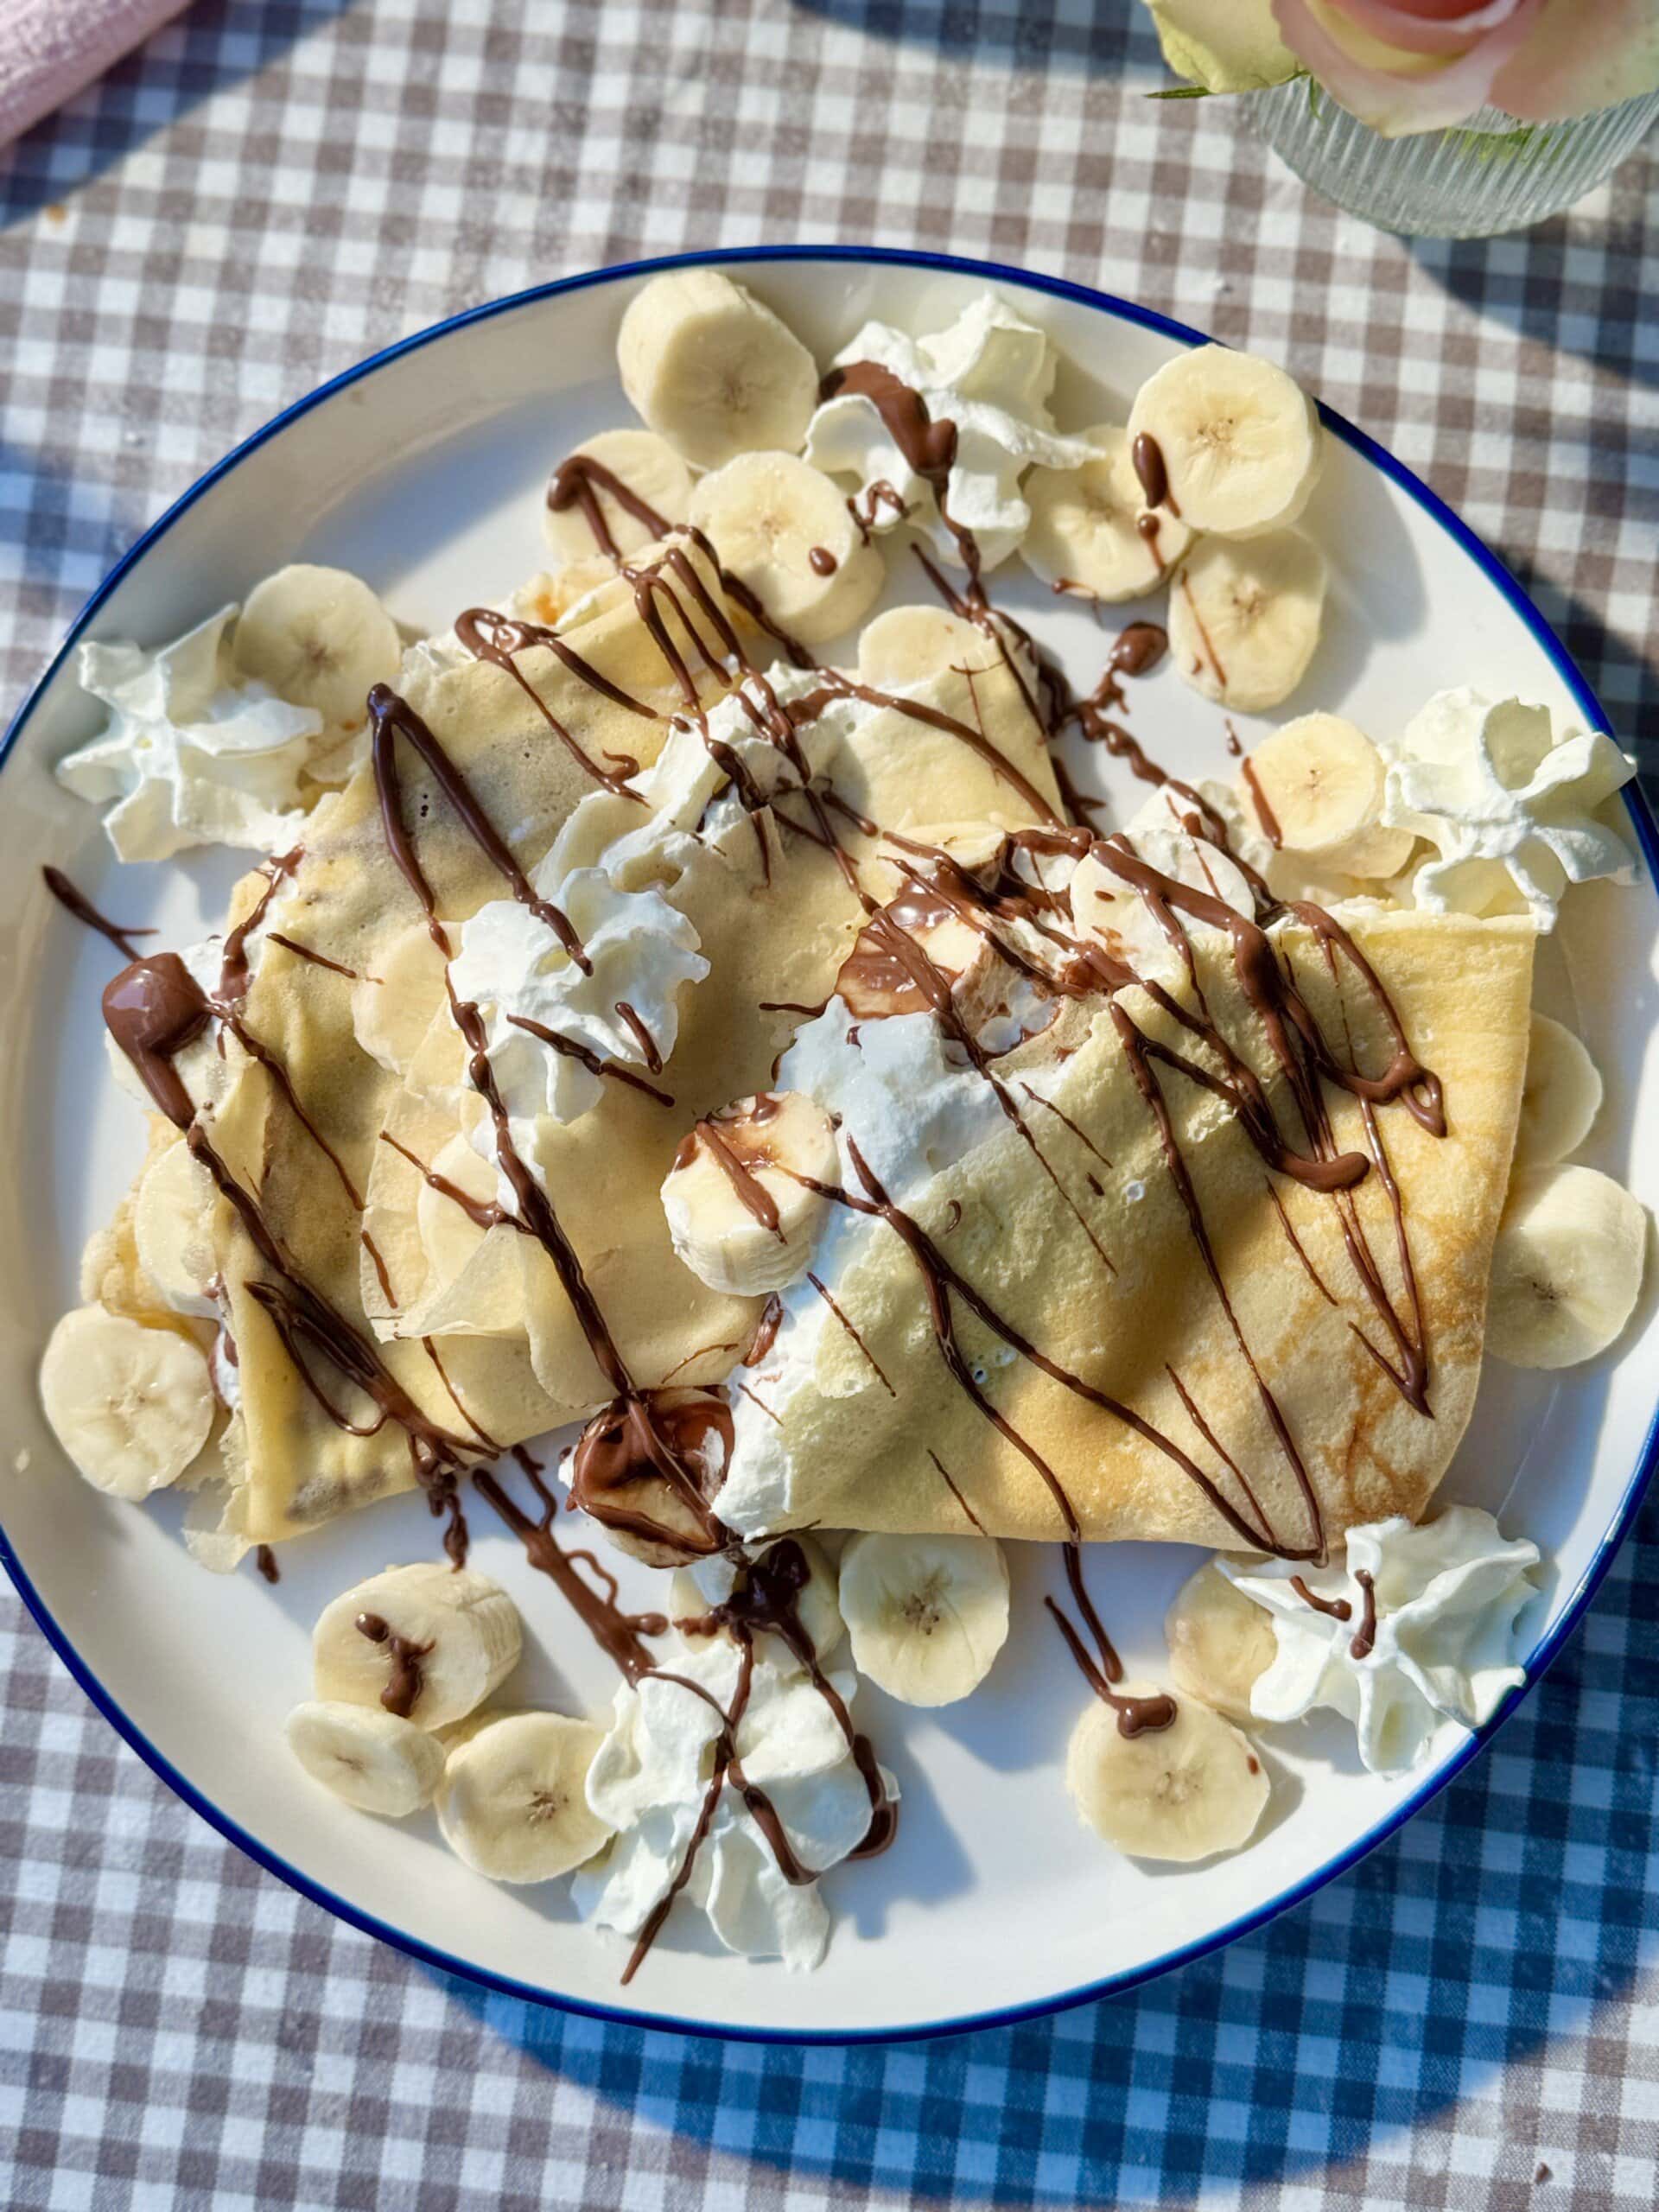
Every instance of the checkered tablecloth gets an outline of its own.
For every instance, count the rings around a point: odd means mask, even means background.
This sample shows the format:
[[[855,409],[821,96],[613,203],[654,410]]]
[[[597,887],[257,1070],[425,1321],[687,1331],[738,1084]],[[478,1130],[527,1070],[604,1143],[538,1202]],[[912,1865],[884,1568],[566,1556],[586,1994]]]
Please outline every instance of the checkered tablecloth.
[[[1407,245],[1335,215],[1277,167],[1224,102],[1148,103],[1156,53],[1129,0],[199,0],[175,26],[0,160],[0,652],[8,710],[111,560],[207,463],[289,400],[371,350],[461,306],[585,265],[708,244],[836,239],[955,249],[1080,277],[1272,353],[1418,469],[1506,556],[1586,664],[1620,731],[1659,769],[1652,667],[1659,257],[1647,257],[1655,169],[1641,158],[1568,219],[1486,245]],[[1497,1747],[1393,1843],[1274,1927],[1138,1994],[1016,2030],[849,2053],[724,2045],[604,2026],[483,1995],[377,1947],[261,1873],[172,1798],[84,1702],[10,1592],[0,1604],[1,2202],[19,2207],[660,2208],[992,2202],[1647,2209],[1659,2193],[1658,1506],[1650,1506],[1581,1632]]]

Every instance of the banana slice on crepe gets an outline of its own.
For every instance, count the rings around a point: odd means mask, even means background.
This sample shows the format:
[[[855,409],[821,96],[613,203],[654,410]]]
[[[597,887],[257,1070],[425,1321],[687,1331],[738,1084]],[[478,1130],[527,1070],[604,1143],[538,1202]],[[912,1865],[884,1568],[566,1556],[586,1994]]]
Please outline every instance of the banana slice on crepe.
[[[830,1119],[815,1101],[798,1091],[751,1096],[699,1122],[683,1141],[661,1192],[675,1250],[698,1279],[714,1289],[745,1297],[783,1290],[807,1271],[828,1202],[813,1185],[836,1184],[840,1161]]]
[[[601,549],[577,487],[582,486],[595,504],[605,531],[623,559],[656,541],[660,533],[611,489],[605,479],[614,478],[626,493],[667,524],[683,522],[688,515],[692,491],[692,472],[668,441],[650,429],[626,428],[603,432],[577,446],[556,473],[542,512],[543,533],[548,546],[563,564],[588,564]],[[598,581],[613,573],[607,563]]]
[[[261,582],[244,604],[234,631],[234,656],[238,668],[294,704],[312,708],[334,728],[352,726],[365,719],[367,694],[375,684],[396,683],[404,650],[397,626],[369,585],[347,571],[309,564],[293,564]]]
[[[415,924],[392,936],[378,955],[375,973],[358,976],[350,990],[350,1009],[353,1034],[363,1050],[391,1074],[406,1073],[428,1032],[444,995],[444,959],[426,925]]]
[[[738,454],[763,449],[798,454],[804,443],[818,392],[818,371],[811,355],[782,321],[750,292],[713,269],[689,269],[660,274],[645,284],[629,304],[618,334],[618,367],[626,397],[645,422],[698,468],[716,470]]]
[[[139,1264],[167,1307],[178,1313],[216,1319],[219,1308],[213,1288],[217,1274],[213,1223],[216,1196],[209,1174],[181,1141],[153,1154],[137,1185],[133,1208],[133,1229]]]
[[[868,623],[859,635],[857,676],[867,685],[883,691],[898,691],[955,670],[986,670],[998,664],[1002,656],[998,642],[982,626],[938,603],[920,603],[890,607]],[[1009,652],[1020,652],[1017,640],[1007,639]]]

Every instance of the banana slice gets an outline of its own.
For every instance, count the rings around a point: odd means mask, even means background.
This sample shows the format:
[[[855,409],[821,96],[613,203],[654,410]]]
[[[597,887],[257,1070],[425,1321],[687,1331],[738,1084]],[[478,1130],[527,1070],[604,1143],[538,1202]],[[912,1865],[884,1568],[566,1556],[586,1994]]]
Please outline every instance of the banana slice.
[[[397,626],[369,585],[347,571],[308,564],[294,564],[260,582],[242,607],[234,634],[234,658],[239,669],[294,704],[311,708],[334,728],[350,727],[365,720],[367,693],[378,683],[396,683],[404,652]]]
[[[664,438],[649,429],[621,429],[599,434],[575,448],[570,460],[585,459],[605,469],[667,524],[683,522],[688,515],[693,480],[684,461]],[[578,500],[561,507],[543,505],[543,531],[547,544],[563,563],[585,564],[596,552],[595,536]],[[624,559],[655,540],[658,534],[607,490],[595,484],[593,488],[608,535]]]
[[[406,1715],[431,1732],[469,1715],[501,1685],[518,1662],[522,1641],[519,1617],[512,1599],[497,1584],[478,1572],[429,1562],[388,1569],[345,1592],[324,1610],[313,1633],[314,1693],[321,1700],[379,1708],[398,1664],[392,1639],[413,1653],[419,1683]],[[389,1635],[377,1639],[359,1628],[359,1620],[383,1622]]]
[[[812,356],[782,321],[751,294],[716,270],[691,268],[658,275],[637,293],[622,319],[617,348],[619,372],[627,398],[646,423],[699,468],[717,469],[737,454],[760,450],[800,451],[817,400],[818,372]]]
[[[1281,529],[1301,515],[1318,479],[1322,456],[1322,435],[1316,405],[1282,367],[1262,357],[1208,344],[1169,361],[1142,385],[1131,409],[1127,437],[1149,436],[1161,453],[1173,505],[1190,528],[1241,538]]]
[[[376,973],[359,976],[350,992],[350,1010],[354,1034],[361,1048],[391,1074],[406,1073],[444,996],[444,962],[428,929],[414,925],[391,938],[378,955]]]
[[[1318,860],[1321,869],[1357,877],[1387,879],[1402,872],[1416,842],[1410,830],[1384,826],[1380,820],[1385,779],[1384,763],[1376,746],[1353,723],[1331,713],[1315,712],[1287,722],[1254,748],[1239,788],[1248,814],[1264,836],[1287,851]]]
[[[861,683],[884,691],[901,690],[955,669],[988,670],[998,664],[1001,658],[997,644],[981,626],[940,605],[924,603],[892,607],[871,620],[860,634],[856,671]]]
[[[353,1703],[317,1701],[300,1704],[289,1715],[284,1731],[293,1756],[314,1779],[359,1809],[391,1818],[405,1818],[431,1801],[443,1774],[446,1752],[437,1738],[410,1721],[385,1711]]]
[[[219,1309],[212,1287],[218,1273],[213,1232],[215,1192],[210,1177],[181,1141],[154,1154],[139,1183],[134,1201],[133,1231],[140,1266],[167,1307],[183,1314],[217,1319]]]
[[[1251,1717],[1250,1694],[1254,1682],[1275,1659],[1277,1645],[1269,1613],[1239,1591],[1211,1560],[1185,1582],[1171,1605],[1165,1623],[1172,1676],[1177,1689],[1233,1719],[1246,1721]]]
[[[1112,872],[1096,848],[1080,860],[1071,880],[1070,899],[1074,927],[1080,937],[1096,940],[1142,978],[1177,990],[1189,974],[1184,955],[1141,894]],[[1248,880],[1236,862],[1218,848],[1181,830],[1149,827],[1135,833],[1133,842],[1136,855],[1166,876],[1220,899],[1242,915],[1252,915],[1255,905]],[[1176,915],[1178,926],[1189,932],[1198,926],[1190,916]]]
[[[1128,1856],[1186,1864],[1241,1847],[1255,1831],[1269,1797],[1268,1780],[1248,1739],[1225,1719],[1190,1696],[1176,1701],[1176,1717],[1170,1727],[1126,1737],[1119,1728],[1116,1710],[1100,1700],[1092,1701],[1073,1732],[1067,1756],[1066,1783],[1081,1818],[1108,1842]],[[1156,1696],[1156,1685],[1125,1682],[1123,1695]]]
[[[1279,704],[1305,675],[1319,639],[1327,571],[1323,555],[1307,537],[1289,530],[1239,543],[1205,538],[1191,552],[1171,592],[1167,625],[1173,656],[1180,674],[1198,692],[1228,709],[1253,714]]]
[[[436,1802],[440,1829],[453,1850],[473,1870],[500,1883],[537,1883],[568,1872],[594,1855],[614,1832],[588,1806],[585,1777],[603,1737],[601,1730],[587,1722],[549,1711],[485,1714],[449,1740]]]
[[[807,1580],[795,1595],[794,1615],[810,1642],[817,1662],[825,1665],[842,1637],[844,1625],[838,1602],[836,1570],[822,1548],[810,1535],[798,1535],[781,1540],[797,1548],[807,1567]],[[690,1644],[702,1645],[715,1634],[731,1632],[718,1624],[706,1627],[716,1605],[730,1597],[739,1580],[740,1570],[729,1558],[721,1555],[701,1563],[696,1569],[677,1569],[671,1580],[667,1609],[670,1620]],[[753,1563],[758,1566],[775,1547],[768,1544],[756,1549]]]
[[[430,1268],[429,1292],[454,1282],[470,1262],[487,1233],[487,1225],[476,1221],[463,1205],[422,1179],[416,1202],[416,1229]],[[464,1132],[458,1132],[438,1149],[429,1164],[432,1172],[483,1206],[489,1206],[496,1200],[497,1172],[473,1147]]]
[[[1131,457],[1129,434],[1122,428],[1101,425],[1084,434],[1100,455],[1076,469],[1032,468],[1020,487],[1031,509],[1031,520],[1020,550],[1028,566],[1050,586],[1111,603],[1133,599],[1155,589],[1187,550],[1192,533],[1188,523],[1164,509],[1150,514]]]
[[[917,1536],[864,1534],[851,1538],[840,1561],[839,1600],[857,1669],[902,1702],[931,1708],[964,1699],[984,1679],[1007,1637],[1009,1617],[1009,1576],[997,1541],[978,1535]]]
[[[1604,1096],[1603,1080],[1583,1041],[1560,1022],[1534,1012],[1515,1157],[1517,1164],[1534,1167],[1563,1160],[1581,1147],[1597,1118]]]
[[[711,1288],[734,1295],[762,1295],[783,1290],[806,1273],[828,1201],[798,1178],[834,1185],[839,1179],[838,1154],[830,1120],[813,1099],[801,1092],[781,1092],[747,1097],[697,1123],[681,1144],[660,1193],[674,1249],[690,1270]]]
[[[790,452],[764,451],[741,454],[697,483],[690,499],[690,521],[709,537],[722,565],[756,594],[777,625],[810,645],[835,638],[860,622],[882,588],[887,571],[880,552],[861,542],[843,494],[831,479]]]
[[[1516,1366],[1554,1370],[1591,1359],[1622,1333],[1642,1290],[1649,1219],[1642,1204],[1611,1178],[1583,1166],[1552,1165],[1522,1170],[1512,1181],[1494,1249],[1488,1318],[1487,1348],[1499,1358]]]
[[[194,1340],[171,1326],[149,1326],[93,1304],[72,1310],[57,1322],[41,1359],[39,1386],[45,1414],[63,1449],[88,1483],[109,1495],[134,1502],[175,1482],[207,1443],[216,1405],[207,1360]]]
[[[537,572],[512,598],[510,603],[512,613],[548,627],[557,627],[568,619],[579,604],[602,586],[616,582],[616,564],[601,554],[564,562],[553,570]]]

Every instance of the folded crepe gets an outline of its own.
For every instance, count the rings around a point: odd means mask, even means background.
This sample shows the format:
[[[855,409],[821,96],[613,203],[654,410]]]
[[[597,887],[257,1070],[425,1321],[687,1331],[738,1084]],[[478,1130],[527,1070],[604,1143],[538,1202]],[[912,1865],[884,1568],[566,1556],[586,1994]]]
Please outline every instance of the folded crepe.
[[[283,1086],[226,1038],[232,1078],[210,1105],[212,1141],[308,1285],[330,1303],[425,1421],[475,1452],[539,1433],[565,1415],[538,1386],[523,1335],[377,1343],[360,1294],[363,1212],[400,1076],[360,1043],[353,1000],[391,987],[429,995],[413,1027],[417,1036],[442,993],[439,963],[413,983],[408,944],[424,919],[387,842],[372,767],[367,764],[308,822],[303,850],[264,906],[239,1021],[284,1071]],[[676,676],[640,620],[631,589],[599,594],[590,616],[564,634],[566,645],[603,680],[598,687],[548,645],[529,645],[509,669],[487,661],[416,663],[405,691],[524,869],[532,868],[595,779],[587,762],[654,760],[683,698]],[[283,1329],[262,1291],[270,1274],[237,1211],[220,1203],[213,1235],[237,1356],[238,1409],[224,1442],[232,1484],[222,1531],[243,1543],[277,1541],[416,1479],[410,1436],[307,1340]],[[461,822],[427,766],[405,745],[398,754],[403,810],[442,920],[458,924],[503,889],[500,875]],[[725,690],[726,676],[700,662],[669,603],[661,611],[708,704]],[[241,922],[271,888],[258,873],[238,886],[230,919]],[[378,1261],[395,1284],[396,1249]]]
[[[257,873],[238,889],[232,924],[262,908],[239,1022],[270,1058],[251,1063],[231,1034],[210,1108],[212,1140],[307,1287],[328,1301],[380,1378],[366,1390],[269,1295],[270,1270],[233,1205],[218,1205],[213,1240],[237,1358],[238,1408],[222,1441],[231,1492],[216,1533],[228,1545],[276,1541],[420,1479],[419,1433],[385,1410],[385,1385],[456,1453],[484,1456],[599,1408],[612,1392],[543,1246],[507,1224],[483,1227],[459,1276],[436,1278],[419,1230],[418,1207],[435,1156],[481,1114],[420,905],[389,846],[372,766],[365,765],[308,823],[303,851],[276,883]],[[718,1381],[754,1334],[760,1303],[710,1292],[674,1255],[657,1194],[679,1141],[701,1115],[765,1084],[801,1012],[826,997],[864,910],[798,792],[778,808],[678,846],[658,872],[666,895],[694,924],[712,974],[683,991],[679,1039],[652,1091],[606,1081],[600,1103],[571,1123],[539,1125],[533,1163],[636,1382]],[[559,651],[531,644],[508,665],[417,655],[404,691],[526,874],[585,801],[604,836],[639,828],[642,811],[605,780],[658,759],[690,673],[707,710],[738,671],[705,647],[711,625],[683,571],[645,614],[626,581],[600,591]],[[883,897],[893,887],[857,815],[896,826],[949,812],[1009,828],[1058,804],[1052,769],[1019,681],[1008,668],[967,677],[950,671],[928,690],[923,717],[824,695],[806,720],[823,723],[813,757],[851,807],[840,840]],[[508,887],[427,766],[400,742],[401,816],[449,935]],[[753,642],[704,556],[690,552],[698,583],[747,645]]]
[[[1087,1540],[1152,1539],[1316,1553],[1355,1523],[1421,1512],[1464,1433],[1478,1387],[1491,1251],[1513,1149],[1527,1052],[1533,932],[1526,922],[1382,912],[1350,925],[1418,1056],[1444,1084],[1445,1135],[1435,1136],[1398,1103],[1375,1109],[1377,1154],[1399,1192],[1399,1225],[1378,1164],[1343,1203],[1269,1170],[1230,1105],[1163,1064],[1154,1070],[1219,1279],[1213,1281],[1157,1125],[1109,1009],[1096,999],[1000,1065],[1018,1096],[1022,1076],[1052,1103],[1026,1115],[1065,1195],[1014,1128],[1004,1125],[927,1183],[903,1210],[942,1261],[1004,1325],[989,1325],[959,1286],[943,1288],[969,1389],[941,1349],[929,1263],[889,1220],[860,1214],[843,1221],[835,1323],[797,1297],[768,1356],[745,1380],[763,1409],[741,1405],[721,1516],[743,1535],[804,1525],[899,1533],[982,1530],[1002,1538],[1062,1538],[1071,1513]],[[1394,1048],[1375,995],[1304,926],[1278,925],[1277,950],[1323,1031],[1361,1071],[1381,1072]],[[1258,1072],[1287,1136],[1300,1132],[1257,1011],[1241,994],[1227,936],[1195,932],[1198,975],[1215,1024]],[[1372,1141],[1360,1105],[1325,1086],[1337,1147],[1366,1153]],[[1136,986],[1122,1003],[1142,1032],[1194,1054],[1192,1040]],[[1413,1405],[1397,1325],[1426,1361],[1425,1411]],[[1361,1265],[1375,1268],[1379,1295],[1367,1294]]]

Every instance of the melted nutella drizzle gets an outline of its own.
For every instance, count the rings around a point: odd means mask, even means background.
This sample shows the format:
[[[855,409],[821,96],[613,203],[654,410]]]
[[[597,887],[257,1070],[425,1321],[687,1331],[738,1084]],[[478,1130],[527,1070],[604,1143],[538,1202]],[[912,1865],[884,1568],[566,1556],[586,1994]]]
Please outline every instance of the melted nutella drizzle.
[[[1166,461],[1160,445],[1152,435],[1143,432],[1136,435],[1131,448],[1132,462],[1149,510],[1165,506],[1172,516],[1179,519],[1180,509],[1171,495]]]
[[[272,855],[262,865],[267,885],[245,918],[228,931],[223,944],[218,995],[221,1001],[232,1004],[245,996],[250,978],[250,965],[246,949],[248,939],[260,928],[270,906],[283,881],[293,875],[303,856],[302,848],[296,847],[283,855]]]
[[[131,939],[156,935],[155,929],[118,925],[101,914],[62,871],[49,864],[41,868],[41,875],[49,892],[77,920],[111,941],[128,961],[139,957]]]
[[[865,360],[831,369],[821,382],[820,399],[826,402],[843,394],[864,397],[876,409],[888,434],[913,474],[930,485],[942,520],[957,541],[971,579],[976,588],[980,567],[979,551],[971,533],[956,522],[947,509],[948,479],[958,449],[957,423],[948,419],[933,420],[924,397],[880,363]]]
[[[1248,789],[1262,833],[1275,850],[1282,849],[1283,842],[1282,833],[1275,815],[1262,788],[1255,769],[1249,758],[1241,760],[1240,775]]]
[[[561,910],[538,894],[474,794],[469,783],[421,717],[386,685],[376,684],[366,702],[372,729],[372,752],[385,836],[392,855],[408,881],[419,873],[410,835],[401,817],[400,783],[395,770],[396,740],[402,736],[416,753],[462,826],[492,866],[505,879],[514,898],[553,931],[567,953],[585,975],[593,968],[571,924]],[[430,922],[435,912],[429,892],[424,901]]]
[[[280,1570],[274,1551],[269,1544],[262,1543],[255,1548],[255,1561],[258,1572],[268,1585],[275,1585],[281,1580]]]
[[[618,563],[624,557],[608,526],[599,494],[604,493],[656,538],[664,536],[668,526],[664,518],[613,472],[589,454],[576,452],[563,461],[554,471],[545,496],[548,510],[559,513],[578,506],[601,553]]]
[[[330,957],[282,932],[272,931],[268,932],[267,941],[282,946],[295,957],[326,970],[331,971],[350,980],[359,980],[359,971]]]
[[[1351,1656],[1357,1661],[1367,1658],[1374,1649],[1377,1625],[1377,1614],[1374,1581],[1370,1573],[1365,1569],[1356,1569],[1353,1579],[1362,1592],[1363,1606],[1361,1623],[1350,1644]]]
[[[418,1643],[393,1631],[382,1616],[365,1611],[358,1616],[354,1624],[357,1632],[375,1645],[385,1648],[391,1663],[388,1681],[380,1693],[379,1702],[385,1710],[401,1719],[409,1719],[424,1686],[421,1662],[434,1648],[431,1642]]]
[[[703,1635],[727,1629],[741,1648],[739,1678],[730,1709],[723,1708],[701,1685],[664,1669],[653,1669],[658,1678],[676,1682],[714,1706],[723,1724],[715,1746],[714,1767],[691,1837],[671,1884],[645,1919],[621,1978],[627,1984],[642,1963],[687,1883],[726,1786],[734,1787],[764,1836],[785,1881],[797,1885],[816,1880],[819,1872],[801,1863],[768,1796],[745,1776],[735,1747],[751,1691],[756,1636],[766,1631],[779,1636],[830,1709],[865,1786],[871,1807],[868,1828],[849,1858],[873,1858],[890,1847],[897,1830],[898,1808],[886,1789],[870,1740],[855,1729],[845,1702],[823,1671],[810,1634],[799,1615],[799,1599],[811,1575],[809,1562],[797,1541],[784,1537],[744,1566],[728,1599],[684,1626]]]
[[[1345,1623],[1351,1618],[1352,1610],[1351,1604],[1345,1599],[1326,1599],[1311,1590],[1303,1577],[1299,1574],[1290,1577],[1289,1586],[1307,1606],[1318,1612],[1341,1623]]]
[[[1073,1624],[1051,1595],[1043,1600],[1059,1629],[1073,1658],[1094,1693],[1113,1711],[1119,1733],[1128,1738],[1167,1729],[1177,1719],[1177,1701],[1165,1692],[1133,1695],[1122,1692],[1122,1664],[1085,1586],[1079,1543],[1072,1540],[1065,1548],[1065,1567],[1071,1595],[1096,1649],[1092,1657]]]

